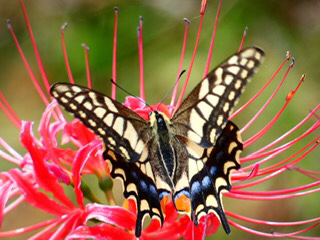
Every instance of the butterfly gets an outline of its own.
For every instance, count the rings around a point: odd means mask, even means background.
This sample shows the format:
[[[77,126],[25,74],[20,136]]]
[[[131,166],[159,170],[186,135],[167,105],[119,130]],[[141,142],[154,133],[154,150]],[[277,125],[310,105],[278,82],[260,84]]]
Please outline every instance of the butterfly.
[[[79,119],[103,140],[105,147],[103,158],[109,163],[111,177],[122,179],[124,197],[136,201],[137,216],[135,233],[136,237],[141,236],[143,222],[146,216],[159,220],[162,226],[165,216],[164,205],[171,198],[177,211],[188,215],[197,226],[200,218],[212,213],[217,216],[227,234],[231,232],[222,203],[222,193],[231,190],[231,172],[240,169],[239,157],[243,147],[238,127],[228,119],[245,86],[257,69],[266,54],[258,47],[249,47],[233,55],[209,73],[191,92],[177,109],[170,119],[165,113],[153,109],[149,115],[149,120],[145,120],[133,111],[107,96],[94,90],[68,83],[55,83],[50,90],[52,96],[69,112]]]

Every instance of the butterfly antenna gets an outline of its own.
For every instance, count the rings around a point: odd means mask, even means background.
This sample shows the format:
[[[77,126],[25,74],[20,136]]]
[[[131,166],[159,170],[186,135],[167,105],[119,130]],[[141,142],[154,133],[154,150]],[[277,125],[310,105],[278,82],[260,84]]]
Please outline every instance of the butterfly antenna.
[[[163,103],[168,96],[173,90],[179,81],[179,80],[185,72],[187,70],[182,70],[179,75],[175,82],[175,83],[167,94],[166,94],[158,105],[157,109],[158,111],[159,106]]]
[[[141,99],[135,96],[131,93],[129,92],[119,85],[112,79],[111,78],[111,83],[113,84],[120,89],[129,95],[132,96],[138,100],[143,103],[147,106],[153,110],[154,110],[151,106]]]

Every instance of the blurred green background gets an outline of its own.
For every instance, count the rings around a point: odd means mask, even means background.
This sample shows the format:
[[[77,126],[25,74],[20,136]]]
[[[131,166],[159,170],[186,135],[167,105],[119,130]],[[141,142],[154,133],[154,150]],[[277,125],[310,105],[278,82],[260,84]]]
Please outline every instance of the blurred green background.
[[[177,74],[184,28],[183,18],[187,17],[191,22],[187,46],[184,69],[188,68],[196,37],[199,20],[200,1],[188,0],[103,1],[85,0],[51,1],[29,0],[25,2],[37,43],[50,83],[68,81],[61,49],[60,36],[60,27],[65,22],[70,23],[65,33],[69,60],[76,83],[86,86],[85,60],[81,43],[86,43],[90,48],[89,55],[93,88],[108,94],[112,91],[110,89],[113,31],[113,6],[119,6],[117,80],[120,85],[134,94],[139,96],[139,69],[136,30],[139,23],[139,15],[144,17],[144,47],[146,94],[148,104],[157,103],[172,87]],[[249,147],[244,154],[251,152],[268,143],[287,131],[300,121],[320,102],[320,75],[319,61],[320,57],[320,1],[279,1],[232,0],[223,2],[213,56],[212,68],[237,50],[245,27],[250,28],[244,46],[257,45],[266,51],[266,60],[248,87],[238,106],[249,100],[271,76],[283,60],[288,49],[297,62],[277,96],[257,122],[244,134],[243,139],[247,139],[268,123],[284,103],[287,93],[295,88],[302,74],[306,72],[306,80],[275,126],[255,144]],[[21,119],[34,121],[36,130],[45,107],[34,87],[27,73],[5,24],[5,19],[10,19],[26,56],[38,79],[41,79],[21,9],[18,0],[12,1],[0,0],[0,88]],[[225,209],[250,217],[267,220],[278,221],[302,220],[320,216],[319,201],[320,194],[316,193],[295,199],[280,201],[257,202],[225,198]],[[188,87],[189,92],[201,78],[204,68],[214,23],[218,1],[209,1],[204,21],[203,29],[196,60]],[[12,229],[14,226],[23,227],[49,217],[24,205],[6,216],[2,230]],[[281,176],[251,189],[261,191],[283,189],[309,183],[311,180],[295,171],[289,171]],[[256,102],[234,120],[240,127],[245,125],[268,98],[284,74],[287,64],[272,84]],[[21,154],[27,153],[19,142],[19,132],[2,113],[0,117],[0,135]],[[298,165],[310,169],[320,169],[319,158],[320,153],[319,148]],[[318,131],[310,137],[273,161],[277,162],[289,156],[317,136]],[[234,229],[230,239],[261,239]],[[256,226],[258,229],[266,231],[293,231],[299,228],[276,228]],[[289,139],[299,136],[316,121],[315,117]],[[6,170],[14,166],[1,159],[0,170]],[[225,235],[221,227],[214,239],[224,239]],[[123,101],[126,94],[118,90],[117,99]],[[313,236],[320,236],[319,228],[309,234]],[[119,204],[122,193],[118,192],[117,197]],[[16,237],[21,240],[26,237]],[[250,227],[254,225],[245,224]]]

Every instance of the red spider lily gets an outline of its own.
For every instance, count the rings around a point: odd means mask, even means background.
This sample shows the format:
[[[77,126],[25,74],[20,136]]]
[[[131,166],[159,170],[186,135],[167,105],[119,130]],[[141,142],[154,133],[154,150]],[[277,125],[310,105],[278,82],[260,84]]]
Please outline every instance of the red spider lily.
[[[47,107],[42,116],[38,130],[40,138],[34,136],[31,122],[21,121],[7,101],[2,93],[0,93],[0,107],[10,120],[20,131],[20,143],[29,151],[25,156],[21,156],[0,137],[0,143],[5,150],[0,150],[0,157],[13,163],[18,167],[1,173],[0,186],[0,225],[8,212],[24,202],[29,203],[36,208],[53,215],[52,219],[31,226],[0,233],[0,238],[18,235],[35,230],[40,230],[31,239],[91,238],[134,239],[135,207],[133,202],[125,201],[122,207],[115,206],[108,166],[101,157],[102,145],[100,140],[77,120],[68,123],[54,101],[50,103],[46,96],[50,86],[38,51],[23,1],[20,1],[41,75],[46,91],[43,91],[29,65],[9,21],[7,25],[33,83]],[[320,106],[319,104],[300,122],[287,132],[267,145],[242,157],[240,162],[248,164],[232,175],[233,186],[232,191],[223,195],[237,200],[247,200],[268,201],[293,198],[320,192],[320,172],[300,168],[295,165],[301,161],[319,145],[319,136],[311,140],[306,139],[319,128],[320,121],[316,114]],[[142,233],[142,239],[177,239],[183,237],[187,239],[200,239],[213,234],[218,230],[220,222],[213,214],[202,218],[197,228],[187,215],[179,218],[171,201],[165,206],[166,216],[164,224],[161,228],[158,221],[153,221]],[[245,217],[227,210],[226,214],[232,219],[228,222],[236,228],[259,236],[270,237],[283,237],[304,239],[312,238],[300,235],[319,225],[320,216],[312,219],[290,222],[280,222],[261,220]],[[176,103],[177,91],[185,53],[189,24],[187,19],[177,79],[170,105],[159,104],[151,105],[170,116],[183,99],[196,55],[207,1],[202,1],[201,6],[198,33],[191,61],[183,88]],[[294,170],[310,178],[311,183],[292,188],[266,191],[244,190],[250,187],[259,185],[289,170]],[[142,24],[142,19],[138,30],[138,39],[140,70],[140,99],[128,96],[124,104],[146,119],[151,109],[145,105]],[[274,125],[295,95],[305,77],[303,74],[295,90],[289,92],[281,108],[267,125],[251,137],[244,141],[244,147],[248,148],[263,136]],[[105,192],[109,205],[101,205],[80,176],[85,174],[93,174],[98,177],[100,188]],[[246,109],[255,101],[290,59],[289,52],[283,62],[263,87],[245,104],[236,111],[229,119],[236,117]],[[245,132],[259,117],[276,95],[294,65],[292,61],[278,86],[264,105],[248,123],[241,129],[241,133]],[[263,232],[243,226],[247,224],[255,224],[271,227],[298,226],[299,230],[287,233]],[[116,82],[116,61],[118,10],[115,9],[112,79]],[[203,76],[206,76],[209,70],[221,5],[220,0],[217,12],[207,62]],[[67,55],[64,38],[65,24],[61,31],[63,53],[70,82],[74,82]],[[289,152],[300,141],[310,141],[279,162],[272,162],[278,155]],[[302,126],[316,120],[311,127],[293,140],[287,140],[289,136]],[[72,202],[64,191],[63,185],[73,185],[76,203]],[[88,47],[84,44],[88,85],[91,89],[90,67],[88,57]],[[116,99],[116,86],[113,84],[111,97]],[[61,146],[67,143],[74,145],[73,150]],[[238,51],[242,49],[247,30],[246,29]],[[244,225],[237,224],[233,219],[244,221]],[[57,133],[62,133],[61,143],[57,139]],[[93,226],[86,224],[90,221],[97,224]],[[91,203],[84,203],[85,196]]]

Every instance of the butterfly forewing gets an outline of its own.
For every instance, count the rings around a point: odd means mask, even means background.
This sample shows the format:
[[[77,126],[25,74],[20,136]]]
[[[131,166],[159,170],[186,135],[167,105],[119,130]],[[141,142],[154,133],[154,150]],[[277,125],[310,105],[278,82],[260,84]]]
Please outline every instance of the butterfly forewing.
[[[206,78],[201,81],[182,103],[173,116],[172,121],[175,124],[177,133],[192,140],[201,146],[205,148],[213,146],[217,138],[220,134],[225,126],[233,108],[247,83],[254,73],[264,57],[264,53],[260,48],[252,47],[243,50],[239,53],[232,56],[208,74]]]
[[[148,123],[137,114],[119,103],[102,94],[84,87],[79,86],[66,83],[57,83],[51,87],[51,93],[64,108],[78,118],[89,128],[102,138],[106,145],[108,147],[120,155],[128,161],[133,162],[138,161],[150,136],[150,128]]]

